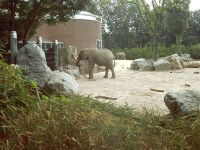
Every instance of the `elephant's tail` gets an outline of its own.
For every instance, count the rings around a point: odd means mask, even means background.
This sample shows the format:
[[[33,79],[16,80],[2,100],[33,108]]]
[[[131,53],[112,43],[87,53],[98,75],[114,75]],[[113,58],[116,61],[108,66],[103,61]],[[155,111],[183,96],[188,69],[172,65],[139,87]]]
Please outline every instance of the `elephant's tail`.
[[[116,64],[115,61],[115,57],[113,57],[114,64],[114,68]]]

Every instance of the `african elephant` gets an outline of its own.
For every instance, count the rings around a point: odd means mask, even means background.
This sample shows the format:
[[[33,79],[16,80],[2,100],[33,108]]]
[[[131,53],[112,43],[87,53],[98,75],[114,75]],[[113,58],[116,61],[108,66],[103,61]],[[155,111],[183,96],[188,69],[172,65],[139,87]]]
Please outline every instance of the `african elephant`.
[[[99,49],[101,50],[95,49],[83,49],[85,50],[81,50],[78,56],[77,63],[78,66],[80,62],[80,60],[88,60],[89,75],[89,79],[92,79],[93,77],[93,69],[95,64],[99,65],[100,66],[105,66],[106,70],[104,78],[108,78],[108,73],[109,69],[110,69],[112,73],[112,77],[110,78],[115,78],[114,64],[115,60],[114,54],[109,50],[107,49]],[[113,61],[114,59],[114,63]]]
[[[123,52],[118,52],[115,54],[116,58],[116,59],[120,59],[125,60],[126,58],[126,54]]]

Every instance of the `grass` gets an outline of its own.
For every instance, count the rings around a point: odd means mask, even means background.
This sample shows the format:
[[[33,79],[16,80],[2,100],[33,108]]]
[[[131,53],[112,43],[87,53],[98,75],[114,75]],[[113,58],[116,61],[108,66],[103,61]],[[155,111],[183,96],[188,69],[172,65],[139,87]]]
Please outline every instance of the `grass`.
[[[174,119],[163,116],[151,110],[144,110],[143,112],[139,112],[134,108],[127,105],[121,106],[117,106],[111,103],[103,103],[88,97],[74,96],[69,97],[49,95],[38,88],[35,82],[31,81],[25,81],[21,76],[20,70],[17,70],[1,61],[0,62],[0,80],[1,84],[0,89],[0,147],[4,150],[17,149],[38,150],[36,149],[49,150],[63,149],[78,150],[139,150],[151,149],[156,150],[164,149],[168,150],[195,149],[200,149],[200,116],[193,118],[182,117]]]

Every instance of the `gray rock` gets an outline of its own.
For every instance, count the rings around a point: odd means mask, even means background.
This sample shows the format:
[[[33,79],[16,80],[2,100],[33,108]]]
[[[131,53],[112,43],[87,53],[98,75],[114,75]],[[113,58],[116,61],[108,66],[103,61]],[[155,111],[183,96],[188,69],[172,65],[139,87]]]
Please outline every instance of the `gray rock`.
[[[75,79],[70,75],[64,72],[58,71],[54,71],[45,84],[45,85],[44,89],[49,93],[57,95],[65,95],[65,96],[69,95],[78,94],[79,88],[79,86]]]
[[[155,70],[154,65],[154,61],[149,59],[150,60],[145,60],[139,64],[139,71],[154,71]]]
[[[38,85],[41,87],[43,87],[46,80],[48,79],[52,72],[48,66],[47,66],[45,54],[43,50],[36,44],[32,43],[30,43],[19,49],[17,57],[17,64],[22,68],[22,72],[25,78],[37,81]]]
[[[77,66],[71,65],[67,65],[63,67],[59,67],[61,68],[61,70],[70,75],[75,79],[77,80],[80,76],[79,68]]]
[[[171,62],[170,64],[167,60],[161,59],[155,62],[154,63],[155,71],[166,71],[171,69]]]
[[[177,55],[178,54],[173,54],[173,55],[166,57],[165,57],[167,61],[171,63],[172,69],[183,69],[184,67],[182,58]]]
[[[131,64],[130,69],[137,70],[139,69],[139,66],[146,60],[144,58],[141,58],[133,60],[133,62]]]
[[[184,62],[191,62],[192,60],[191,56],[189,55],[191,54],[181,54],[181,57]]]
[[[199,68],[200,66],[200,62],[196,61],[193,61],[189,62],[184,62],[184,67],[187,68]]]
[[[200,91],[188,90],[184,91],[174,92],[171,92],[167,93],[164,98],[164,101],[166,105],[170,111],[171,116],[172,115],[187,114],[199,111],[200,99]]]

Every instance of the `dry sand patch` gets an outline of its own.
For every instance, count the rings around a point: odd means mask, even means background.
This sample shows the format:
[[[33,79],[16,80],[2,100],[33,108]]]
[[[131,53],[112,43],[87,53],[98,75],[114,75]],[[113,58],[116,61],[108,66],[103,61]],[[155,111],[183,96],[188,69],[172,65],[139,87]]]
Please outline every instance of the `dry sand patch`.
[[[157,110],[163,113],[168,113],[168,110],[164,102],[164,97],[167,92],[183,90],[200,89],[200,85],[199,82],[200,78],[200,74],[193,73],[200,71],[200,69],[196,68],[187,68],[182,70],[159,72],[151,71],[153,72],[144,72],[134,71],[129,69],[132,60],[117,60],[115,69],[116,73],[116,79],[109,79],[111,78],[105,79],[103,78],[104,72],[96,73],[94,75],[94,80],[89,80],[83,77],[78,80],[80,87],[80,94],[85,95],[89,95],[93,98],[97,96],[105,96],[114,98],[118,98],[115,100],[110,100],[118,105],[122,105],[127,104],[132,106],[140,110],[145,106],[146,108],[151,109]],[[158,92],[150,90],[151,88],[153,89],[164,90],[164,92]],[[111,76],[111,72],[109,72],[109,77]],[[104,98],[99,100],[105,100]]]

